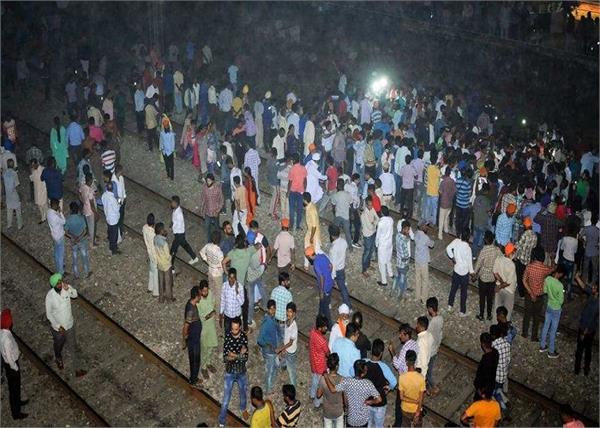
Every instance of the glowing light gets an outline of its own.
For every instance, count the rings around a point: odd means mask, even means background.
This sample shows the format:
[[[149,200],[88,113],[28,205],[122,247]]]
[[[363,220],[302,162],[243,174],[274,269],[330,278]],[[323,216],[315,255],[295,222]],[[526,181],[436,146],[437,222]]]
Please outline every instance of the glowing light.
[[[372,83],[371,88],[373,92],[377,95],[381,93],[388,87],[389,83],[388,79],[384,76],[379,78]]]
[[[524,127],[527,123],[527,122],[525,118],[524,117],[521,121],[521,123]]]
[[[498,120],[498,116],[496,116],[498,115],[494,116],[494,120],[497,121]]]

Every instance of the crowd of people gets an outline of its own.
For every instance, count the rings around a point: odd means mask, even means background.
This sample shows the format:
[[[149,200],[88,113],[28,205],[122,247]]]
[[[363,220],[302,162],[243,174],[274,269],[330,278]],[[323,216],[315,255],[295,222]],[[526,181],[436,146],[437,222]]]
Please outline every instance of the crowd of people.
[[[135,115],[138,136],[146,140],[148,150],[159,150],[167,178],[174,181],[176,163],[191,162],[198,172],[206,244],[197,252],[188,242],[180,196],[171,196],[172,217],[168,226],[149,212],[143,232],[148,258],[148,291],[162,303],[172,302],[178,247],[183,247],[193,265],[202,259],[208,266],[208,277],[190,290],[181,334],[190,358],[190,384],[199,387],[216,372],[217,360],[225,364],[224,387],[219,424],[224,425],[234,383],[239,387],[240,411],[248,419],[247,389],[251,380],[247,377],[251,333],[255,332],[265,368],[264,382],[251,388],[252,427],[301,425],[302,406],[297,398],[298,331],[291,279],[297,263],[294,232],[303,232],[304,270],[314,270],[319,304],[309,343],[312,406],[322,407],[325,426],[384,426],[389,394],[395,394],[394,426],[421,426],[425,396],[437,396],[441,387],[434,382],[435,360],[443,337],[442,298],[429,292],[430,250],[449,233],[457,236],[445,248],[454,266],[445,316],[452,316],[456,294],[460,292],[459,316],[467,317],[468,282],[477,281],[479,293],[479,320],[498,320],[479,337],[483,355],[474,380],[475,398],[460,420],[491,427],[510,414],[507,386],[512,344],[519,333],[511,321],[516,295],[526,300],[520,337],[532,339],[549,358],[559,358],[556,336],[564,303],[585,296],[578,332],[574,372],[588,375],[598,320],[598,147],[574,148],[558,131],[542,123],[524,140],[509,140],[495,129],[495,116],[488,106],[448,90],[395,83],[350,94],[346,71],[339,69],[339,80],[324,99],[306,104],[293,90],[278,99],[271,91],[255,95],[236,62],[228,67],[222,81],[201,72],[214,61],[209,47],[169,45],[164,57],[158,48],[136,50],[131,92],[105,81],[102,63],[91,63],[90,47],[84,39],[78,51],[79,66],[71,70],[63,91],[71,122],[65,128],[57,116],[48,143],[51,155],[44,163],[42,150],[34,144],[27,152],[31,185],[30,200],[39,208],[40,224],[47,221],[53,241],[55,269],[46,303],[53,336],[56,365],[62,370],[61,350],[65,343],[77,348],[69,302],[78,293],[64,281],[65,239],[73,251],[73,280],[91,275],[89,250],[97,247],[98,206],[103,208],[111,256],[120,255],[127,197],[120,146],[128,108]],[[400,350],[378,338],[365,337],[362,314],[353,309],[346,281],[346,264],[351,254],[361,251],[361,274],[402,303],[409,295],[424,306],[414,326],[404,324],[399,329]],[[16,212],[18,229],[22,228],[15,149],[20,142],[14,118],[6,113],[2,129],[2,169],[8,229]],[[16,378],[18,353],[3,322],[2,354],[9,381]],[[69,217],[63,215],[64,176],[72,170],[81,200],[69,202]],[[263,274],[275,255],[279,284],[267,284]],[[335,320],[330,313],[333,286],[340,290],[343,300]],[[266,236],[258,222],[276,221],[282,229],[276,236]],[[321,222],[330,207],[334,220],[327,230],[331,245],[324,243]],[[275,394],[273,387],[279,369],[286,369],[289,381]],[[258,205],[268,206],[269,218],[258,218]],[[387,347],[396,373],[382,360]],[[412,268],[415,272],[414,296],[407,275]],[[259,327],[253,313],[261,308],[265,313]],[[260,195],[266,181],[273,196]],[[400,211],[400,221],[393,220],[392,210]],[[23,414],[15,403],[14,418]],[[177,140],[177,122],[184,124]],[[277,399],[283,410],[276,418]],[[370,267],[376,254],[377,272]],[[258,150],[265,152],[265,166]],[[76,366],[78,377],[86,373]],[[77,263],[82,258],[83,276]]]

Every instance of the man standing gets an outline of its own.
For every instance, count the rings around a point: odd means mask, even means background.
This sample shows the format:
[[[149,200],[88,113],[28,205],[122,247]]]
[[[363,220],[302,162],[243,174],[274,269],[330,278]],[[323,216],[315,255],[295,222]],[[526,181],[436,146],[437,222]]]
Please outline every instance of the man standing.
[[[267,312],[262,322],[257,339],[257,343],[260,348],[265,364],[265,390],[267,395],[271,394],[277,363],[277,357],[276,350],[281,340],[279,337],[279,330],[275,319],[276,305],[275,300],[269,300],[267,303]]]
[[[290,227],[295,230],[301,230],[302,219],[303,193],[305,192],[307,184],[307,170],[300,162],[298,154],[292,154],[292,159],[293,165],[290,170],[288,176],[288,190],[287,190],[289,201]]]
[[[452,168],[448,165],[445,170],[444,176],[439,186],[439,205],[440,207],[438,223],[438,240],[443,240],[443,232],[448,233],[450,232],[449,227],[449,218],[454,199],[456,192],[456,186],[455,182],[451,177]]]
[[[352,176],[350,181],[344,185],[344,189],[351,196],[352,200],[350,207],[350,222],[352,238],[352,242],[347,243],[355,248],[361,248],[359,241],[361,226],[361,221],[359,209],[360,203],[359,191],[358,186],[360,182],[360,176],[355,173]]]
[[[484,321],[484,313],[487,303],[487,319],[492,320],[492,308],[495,292],[495,285],[496,279],[494,273],[494,267],[496,259],[502,257],[501,251],[494,243],[494,234],[489,230],[484,233],[484,245],[478,256],[475,266],[472,278],[478,280],[479,306],[479,313],[477,317],[480,321]]]
[[[469,168],[462,172],[456,183],[456,212],[455,227],[457,235],[461,235],[464,230],[470,230],[471,216],[471,201],[470,201],[473,183],[472,182],[473,171]]]
[[[207,230],[206,238],[211,240],[212,232],[219,230],[219,216],[224,204],[223,194],[220,186],[215,185],[215,176],[211,173],[207,173],[205,183],[202,187],[200,197],[200,215],[204,217]]]
[[[354,376],[354,362],[360,360],[360,352],[356,346],[356,342],[358,339],[360,332],[358,326],[353,323],[349,323],[346,327],[345,337],[341,337],[337,339],[331,348],[331,353],[337,353],[339,357],[339,366],[338,373],[343,377],[350,378]]]
[[[549,349],[548,358],[558,358],[559,355],[555,348],[555,340],[563,304],[564,302],[564,288],[561,280],[565,274],[565,269],[563,265],[559,264],[554,272],[544,280],[544,285],[543,290],[547,297],[547,306],[545,315],[545,319],[542,330],[540,344],[540,352],[544,352],[548,351],[546,344],[549,335]]]
[[[382,399],[381,403],[370,406],[369,426],[376,428],[383,428],[387,407],[387,393],[397,387],[397,380],[389,366],[382,360],[385,349],[385,345],[382,339],[374,339],[371,350],[371,359],[367,359],[367,379],[371,380],[378,391]]]
[[[532,323],[531,336],[531,341],[537,343],[538,339],[539,320],[542,315],[542,310],[544,303],[543,292],[545,278],[555,269],[544,264],[545,254],[542,247],[537,247],[533,249],[530,262],[525,269],[522,280],[526,292],[524,297],[525,309],[523,315],[522,337],[527,338],[529,333],[530,322]]]
[[[216,328],[216,318],[215,301],[213,292],[209,288],[208,280],[201,280],[199,284],[200,294],[198,303],[196,305],[202,326],[200,341],[201,369],[202,374],[205,380],[209,378],[209,373],[216,373],[215,367],[211,364],[213,351],[218,346],[218,342]]]
[[[348,249],[347,241],[340,237],[340,228],[334,225],[330,225],[329,230],[331,245],[329,255],[333,268],[333,274],[335,282],[342,295],[342,300],[351,310],[352,306],[347,288],[346,281],[345,267],[346,263],[346,252]]]
[[[418,354],[418,346],[416,341],[411,338],[412,332],[412,328],[407,324],[402,324],[399,329],[399,341],[402,346],[397,354],[392,343],[388,343],[388,350],[393,360],[392,360],[394,368],[398,371],[399,376],[407,372],[408,369],[406,360],[406,356],[409,351],[412,351]],[[395,406],[395,421],[392,425],[396,427],[401,426],[402,422],[401,403],[400,395],[398,393]],[[416,354],[414,360],[416,363]]]
[[[474,273],[472,262],[472,254],[470,245],[468,241],[470,233],[468,227],[462,231],[461,238],[454,239],[446,248],[446,254],[453,262],[454,266],[452,278],[452,284],[448,300],[448,311],[452,311],[456,294],[460,287],[460,311],[459,316],[466,317],[466,309],[467,291],[469,279],[469,275]]]
[[[85,138],[82,126],[77,122],[77,115],[73,113],[70,116],[71,121],[68,126],[66,130],[67,137],[68,143],[69,157],[73,160],[73,164],[77,166],[81,158],[82,152],[82,143]]]
[[[259,168],[261,161],[260,156],[258,152],[255,148],[255,143],[251,143],[244,156],[244,168],[250,168],[251,174],[257,184],[256,188],[257,194],[257,202],[260,203],[260,191],[258,183],[259,183]]]
[[[219,323],[226,335],[232,328],[232,324],[235,320],[239,320],[242,312],[241,308],[244,303],[245,299],[243,287],[237,280],[237,272],[235,268],[229,268],[227,281],[223,283],[221,293],[220,314]]]
[[[224,256],[219,244],[221,238],[219,230],[214,230],[210,236],[211,241],[204,246],[200,251],[200,257],[208,264],[208,285],[216,299],[216,306],[220,307],[221,287],[223,280],[223,270],[222,263]]]
[[[381,211],[382,215],[378,222],[375,241],[375,245],[377,248],[377,256],[379,269],[381,280],[376,283],[381,286],[387,286],[388,275],[393,278],[394,275],[392,267],[393,237],[393,228],[394,222],[389,213],[388,207],[382,206]]]
[[[433,336],[433,342],[431,349],[428,370],[427,368],[426,380],[428,392],[431,396],[436,396],[439,392],[439,387],[434,384],[433,377],[433,371],[437,354],[443,338],[443,325],[444,321],[438,310],[438,301],[436,297],[427,298],[426,306],[429,317],[429,324],[427,331]]]
[[[281,227],[282,229],[276,237],[273,247],[277,256],[277,268],[280,273],[292,271],[295,269],[295,244],[293,235],[289,232],[290,220],[284,217],[281,221]]]
[[[123,168],[121,164],[117,164],[114,171],[113,175],[110,180],[117,184],[117,191],[119,206],[119,220],[118,224],[119,230],[119,234],[118,243],[120,243],[124,236],[124,227],[123,229],[125,214],[126,198],[127,196],[125,184],[125,179],[123,175]]]
[[[200,319],[198,311],[196,307],[200,299],[200,290],[198,286],[193,286],[190,291],[190,298],[186,304],[185,309],[185,315],[182,333],[182,337],[184,345],[184,350],[187,346],[190,370],[189,384],[196,388],[200,388],[201,384],[198,378],[201,357],[200,348],[200,344],[202,328],[202,322]]]
[[[322,401],[316,397],[321,378],[323,374],[327,372],[327,358],[330,352],[325,335],[328,329],[328,322],[327,318],[319,314],[316,318],[315,326],[311,329],[309,337],[309,358],[312,376],[311,385],[309,392],[309,397],[313,400],[313,404],[315,408],[319,407]]]
[[[344,180],[340,178],[337,181],[336,187],[337,191],[331,198],[331,202],[333,206],[334,216],[334,224],[343,228],[349,251],[352,252],[353,248],[351,245],[352,241],[350,230],[350,210],[353,202],[352,197],[344,188]]]
[[[407,210],[411,218],[413,215],[414,189],[415,184],[415,180],[417,176],[417,172],[411,163],[412,157],[408,154],[405,158],[405,164],[400,168],[401,186],[400,206],[402,210]]]
[[[399,227],[396,236],[397,276],[394,281],[391,293],[393,295],[396,289],[396,297],[402,299],[407,288],[408,273],[410,258],[410,223],[407,221],[399,220]]]
[[[495,378],[494,396],[503,410],[506,410],[506,401],[503,389],[505,383],[508,379],[508,370],[510,365],[511,353],[511,345],[506,339],[506,332],[507,334],[506,324],[497,324],[490,326],[490,334],[493,340],[492,343],[492,347],[497,351],[499,355]]]
[[[164,224],[160,222],[155,225],[154,245],[156,253],[159,294],[159,303],[174,301],[172,289],[173,285],[173,280],[172,259],[169,245],[167,239],[168,231]]]
[[[105,187],[105,190],[102,196],[102,201],[108,230],[109,246],[112,255],[120,254],[122,252],[117,248],[118,234],[118,226],[120,215],[120,208],[117,200],[113,192],[113,182],[108,182]]]
[[[439,198],[440,176],[440,169],[436,162],[436,158],[431,157],[431,163],[427,168],[425,172],[426,190],[426,196],[425,209],[422,215],[423,219],[432,225],[436,224],[437,213]],[[437,156],[437,153],[431,153]]]
[[[153,213],[148,213],[147,220],[142,229],[142,232],[148,256],[149,264],[148,292],[152,294],[154,298],[159,296],[158,275],[156,249],[154,245],[155,229],[155,218]]]
[[[79,279],[78,256],[80,253],[84,270],[85,278],[88,278],[91,274],[89,265],[88,246],[86,223],[84,217],[79,214],[79,205],[76,201],[70,202],[70,208],[71,214],[66,220],[64,227],[66,237],[71,241],[72,255],[73,273],[76,279]]]
[[[70,347],[70,351],[75,369],[75,373],[76,377],[81,377],[88,373],[80,368],[79,363],[80,350],[76,338],[74,323],[71,306],[71,299],[77,298],[78,294],[76,290],[63,281],[62,274],[56,273],[51,276],[49,280],[51,288],[47,293],[45,302],[46,312],[46,316],[50,323],[53,340],[54,354],[57,366],[61,371],[64,367],[62,356],[62,352],[65,342]]]
[[[278,277],[279,285],[274,288],[271,293],[270,299],[276,302],[276,308],[274,317],[279,331],[279,341],[278,346],[280,346],[284,336],[286,319],[286,310],[287,304],[293,301],[293,297],[290,291],[290,281],[289,274],[285,272],[281,272]],[[266,299],[266,296],[262,297]]]
[[[16,213],[18,231],[23,228],[21,212],[21,203],[17,188],[20,184],[17,172],[14,170],[15,164],[14,159],[8,159],[7,164],[7,169],[3,172],[2,176],[4,183],[5,196],[6,200],[7,224],[7,228],[12,228],[12,223],[13,213]]]
[[[516,250],[515,246],[510,242],[507,242],[504,248],[504,256],[497,257],[494,263],[493,272],[496,282],[496,293],[494,306],[495,310],[502,305],[508,309],[508,319],[510,322],[510,318],[513,311],[517,281],[515,265],[513,261],[514,253]]]
[[[191,259],[188,263],[192,265],[198,262],[199,260],[196,254],[187,241],[185,235],[185,225],[183,213],[180,203],[180,197],[175,195],[171,197],[170,207],[172,210],[172,217],[171,226],[174,237],[171,247],[172,261],[172,268],[174,271],[174,262],[179,246],[183,247],[189,255]]]
[[[315,247],[310,246],[305,249],[305,256],[314,267],[319,295],[319,307],[318,314],[327,317],[328,328],[331,326],[331,316],[330,311],[331,293],[333,286],[333,282],[332,275],[333,267],[327,256],[321,253],[315,255]]]
[[[499,353],[492,345],[493,341],[492,337],[489,333],[485,332],[480,334],[480,346],[483,352],[483,355],[479,363],[474,380],[474,386],[476,391],[477,391],[482,388],[488,388],[493,391],[495,384],[496,375],[499,359]],[[476,392],[475,399],[479,399],[479,394]]]
[[[512,236],[513,228],[515,221],[514,215],[516,210],[516,205],[513,203],[509,203],[506,209],[506,212],[499,215],[497,219],[495,230],[495,236],[496,242],[500,245],[504,246],[510,241]]]
[[[594,340],[598,326],[599,308],[598,292],[599,288],[597,282],[587,285],[582,279],[579,273],[574,277],[577,284],[588,296],[583,310],[580,317],[576,350],[575,355],[575,368],[574,372],[577,376],[580,372],[582,359],[585,351],[584,368],[584,375],[588,377],[590,370],[590,365]]]
[[[240,227],[246,234],[248,231],[247,221],[248,207],[248,200],[245,186],[242,186],[240,176],[232,176],[234,185],[234,190],[233,195],[235,208],[233,214],[233,230],[236,238],[240,232]]]
[[[303,201],[305,209],[305,213],[307,229],[304,240],[304,248],[313,247],[316,253],[321,253],[321,241],[320,226],[319,211],[316,205],[312,201],[310,193],[304,191],[303,197]],[[308,272],[309,262],[305,256],[304,265],[304,270]]]
[[[425,316],[420,316],[417,320],[416,327],[418,352],[416,363],[416,368],[419,368],[421,374],[425,377],[427,376],[434,340],[433,335],[428,331],[429,323],[429,319]]]
[[[47,167],[43,171],[41,175],[41,179],[46,185],[47,192],[47,196],[49,200],[56,199],[59,203],[62,212],[63,184],[63,177],[61,173],[56,168],[56,163],[54,158],[50,157],[47,161]]]
[[[30,400],[21,400],[21,373],[19,363],[20,351],[11,331],[13,323],[12,317],[10,309],[3,309],[0,315],[0,352],[2,359],[2,364],[8,384],[8,390],[11,413],[13,420],[19,420],[24,419],[29,415],[21,411],[21,406],[26,405]]]
[[[532,229],[533,222],[530,217],[525,217],[523,220],[524,231],[518,240],[515,259],[515,265],[517,277],[517,286],[520,296],[524,297],[525,293],[525,287],[524,289],[523,279],[526,266],[530,264],[532,252],[537,245],[538,241],[536,233]]]
[[[233,384],[237,382],[239,390],[240,400],[240,408],[244,419],[248,419],[249,415],[246,406],[246,399],[247,379],[246,366],[248,359],[248,340],[246,334],[241,330],[241,319],[237,316],[229,321],[230,328],[226,332],[223,348],[223,359],[225,363],[224,386],[224,391],[222,403],[218,421],[220,428],[225,425],[228,407],[232,395]],[[235,272],[233,272],[233,278],[235,282]],[[232,274],[230,270],[230,278]],[[225,300],[223,298],[222,305]]]
[[[365,199],[365,205],[361,214],[361,226],[363,238],[362,272],[363,276],[368,277],[367,271],[370,265],[372,256],[375,246],[376,234],[379,217],[373,207],[371,195]]]
[[[425,379],[423,375],[416,370],[416,365],[417,355],[415,351],[410,350],[406,352],[406,359],[407,371],[399,376],[398,389],[401,402],[402,418],[402,422],[401,426],[406,427],[418,427],[422,426],[422,406],[424,395],[426,390]]]
[[[135,113],[137,129],[138,134],[142,133],[144,129],[144,108],[145,110],[144,101],[145,95],[142,87],[141,82],[134,82],[136,89],[134,93],[134,101]]]
[[[427,235],[428,229],[428,221],[423,219],[418,222],[418,228],[414,238],[415,244],[415,253],[414,257],[415,263],[415,296],[417,300],[424,304],[428,298],[429,284],[429,275],[430,249],[433,248],[434,244],[433,240]]]
[[[50,208],[47,214],[47,219],[53,241],[54,255],[55,267],[57,272],[63,274],[64,272],[64,267],[65,243],[64,239],[65,235],[64,226],[66,221],[62,212],[59,206],[59,201],[55,199],[50,199]]]
[[[155,105],[158,101],[158,94],[155,94],[151,102],[148,102],[144,109],[145,125],[147,136],[148,150],[151,151],[156,147],[158,147],[158,118],[159,114],[158,110]]]

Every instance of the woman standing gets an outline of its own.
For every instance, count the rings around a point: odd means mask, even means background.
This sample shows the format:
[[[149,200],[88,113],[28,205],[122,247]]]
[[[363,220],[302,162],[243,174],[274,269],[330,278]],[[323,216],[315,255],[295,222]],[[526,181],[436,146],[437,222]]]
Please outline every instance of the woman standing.
[[[247,226],[254,219],[257,203],[257,192],[255,180],[252,176],[250,167],[244,168],[243,178],[244,186],[246,189],[247,200],[248,206],[248,212],[246,222]]]
[[[30,180],[33,184],[34,192],[34,201],[39,210],[41,219],[37,224],[41,224],[46,221],[46,217],[48,201],[46,183],[41,180],[41,175],[44,169],[44,167],[40,165],[37,159],[32,159],[31,164],[31,169]]]
[[[56,165],[63,175],[65,174],[67,165],[68,153],[68,144],[66,134],[66,129],[61,124],[59,116],[54,116],[54,126],[51,131],[50,136],[50,142],[52,155],[56,161]]]
[[[199,316],[203,326],[201,334],[201,373],[206,381],[209,377],[209,372],[213,374],[216,373],[216,369],[211,363],[211,357],[218,344],[215,319],[217,315],[215,308],[215,299],[212,290],[209,289],[209,285],[207,280],[201,280],[199,285],[200,289],[200,299],[196,306],[198,310]]]

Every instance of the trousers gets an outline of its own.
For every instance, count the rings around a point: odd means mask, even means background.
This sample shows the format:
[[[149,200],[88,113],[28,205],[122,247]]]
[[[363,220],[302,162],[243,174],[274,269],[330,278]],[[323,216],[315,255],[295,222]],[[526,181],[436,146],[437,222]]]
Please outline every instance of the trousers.
[[[167,177],[174,181],[174,154],[172,153],[169,155],[163,154],[163,156]]]
[[[150,291],[154,297],[159,297],[159,289],[158,270],[156,260],[149,260],[149,266],[148,273],[149,271],[148,282],[148,291]]]
[[[415,291],[416,297],[421,303],[425,303],[428,297],[429,285],[429,275],[428,264],[422,263],[415,263]]]
[[[163,302],[167,300],[167,301],[173,299],[172,287],[173,283],[173,273],[171,269],[166,270],[168,271],[163,271],[159,269],[158,272],[159,296],[159,302]]]
[[[198,375],[200,367],[201,357],[201,347],[200,338],[196,338],[192,340],[188,338],[187,346],[188,350],[188,356],[190,368],[190,374],[189,381],[192,385],[198,381]]]
[[[378,265],[382,283],[387,285],[387,277],[390,276],[390,277],[394,276],[392,265],[392,253],[391,248],[386,248],[382,249],[378,249],[377,256],[378,261]]]
[[[21,369],[17,360],[15,363],[20,370],[13,370],[7,362],[2,361],[2,363],[8,384],[8,389],[10,406],[12,417],[15,418],[21,414]]]
[[[190,245],[187,241],[184,233],[174,233],[174,239],[172,243],[170,251],[172,256],[172,267],[174,270],[175,262],[175,258],[178,250],[180,246],[186,251],[192,260],[196,258],[197,256]]]
[[[438,239],[441,240],[443,239],[443,233],[450,233],[449,226],[449,220],[451,208],[440,208],[439,212],[438,227]]]
[[[580,372],[582,356],[585,354],[584,363],[584,374],[589,375],[594,339],[596,331],[588,332],[584,332],[584,329],[579,329],[577,340],[577,346],[575,356],[575,373],[577,374]]]
[[[459,275],[455,272],[453,272],[452,279],[452,283],[449,295],[448,301],[448,305],[452,307],[454,304],[455,296],[460,287],[460,312],[464,314],[466,311],[467,291],[469,278],[468,274],[464,275]]]
[[[7,214],[7,228],[8,228],[12,227],[13,215],[16,215],[18,229],[21,229],[23,226],[22,219],[21,206],[19,205],[18,207],[14,208],[8,208],[8,206],[6,210]]]
[[[514,304],[515,297],[514,293],[509,292],[508,287],[502,289],[497,293],[496,293],[494,305],[494,312],[499,306],[504,306],[508,311],[507,320],[510,321],[512,315]]]
[[[491,318],[492,314],[492,310],[495,292],[495,282],[485,282],[479,279],[479,285],[478,289],[479,297],[479,317],[483,317],[487,305],[487,317]]]
[[[544,296],[538,296],[534,302],[528,292],[527,292],[524,297],[524,307],[522,331],[522,335],[528,335],[530,324],[531,322],[531,337],[534,341],[538,339],[539,326],[542,310],[545,306],[545,301]]]
[[[248,227],[246,224],[247,214],[247,210],[235,210],[233,214],[233,218],[232,225],[234,231],[234,235],[237,236],[240,232],[240,227],[246,234],[248,231]]]
[[[375,247],[375,243],[376,235],[374,232],[371,236],[363,236],[363,244],[362,267],[362,273],[366,272],[369,267]]]
[[[65,345],[66,344],[73,360],[73,365],[75,370],[79,370],[79,361],[80,351],[75,332],[75,325],[62,333],[51,328],[53,339],[53,347],[55,359],[58,361],[62,361],[62,352]]]

